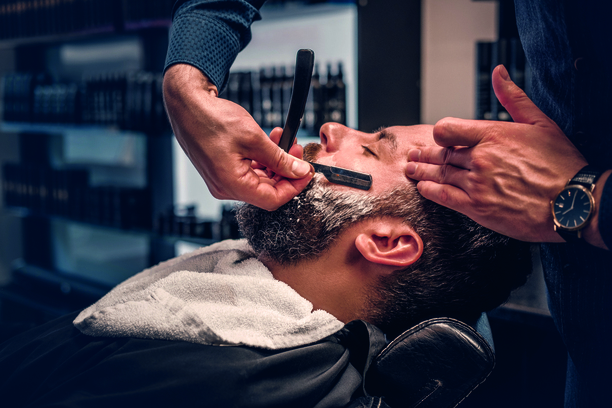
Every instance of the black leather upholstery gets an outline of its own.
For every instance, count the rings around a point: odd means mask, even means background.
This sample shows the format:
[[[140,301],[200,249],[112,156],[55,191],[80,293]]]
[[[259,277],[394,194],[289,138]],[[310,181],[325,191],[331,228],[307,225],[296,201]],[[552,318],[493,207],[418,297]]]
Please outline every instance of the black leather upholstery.
[[[428,320],[408,330],[391,342],[372,362],[365,379],[366,390],[368,394],[382,397],[390,407],[420,407],[454,407],[458,404],[489,376],[494,366],[494,352],[488,342],[471,327],[457,320],[446,318],[438,318]]]

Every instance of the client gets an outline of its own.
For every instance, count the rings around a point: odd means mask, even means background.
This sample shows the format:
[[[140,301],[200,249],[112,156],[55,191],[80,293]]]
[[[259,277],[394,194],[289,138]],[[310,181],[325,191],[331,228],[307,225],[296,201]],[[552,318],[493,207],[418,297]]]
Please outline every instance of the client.
[[[334,123],[321,127],[321,144],[307,145],[304,159],[372,174],[373,187],[366,192],[332,184],[318,174],[304,192],[276,211],[268,212],[249,205],[240,206],[237,215],[245,240],[225,241],[157,265],[125,281],[89,308],[26,332],[0,346],[0,394],[11,407],[59,406],[84,407],[135,406],[345,407],[363,395],[360,352],[377,354],[388,341],[425,319],[443,316],[474,323],[481,313],[504,303],[511,290],[523,284],[531,268],[528,246],[483,228],[466,217],[420,197],[413,182],[404,176],[409,148],[433,143],[432,126],[391,127],[374,133],[358,132]],[[356,321],[364,321],[367,331],[353,330]]]

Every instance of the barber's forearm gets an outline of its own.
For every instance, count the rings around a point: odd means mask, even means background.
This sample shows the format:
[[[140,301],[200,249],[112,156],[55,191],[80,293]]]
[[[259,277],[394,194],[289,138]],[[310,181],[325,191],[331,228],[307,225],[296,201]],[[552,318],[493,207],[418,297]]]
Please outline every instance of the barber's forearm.
[[[177,98],[182,97],[186,93],[191,91],[200,92],[203,90],[214,96],[218,96],[218,89],[215,85],[202,71],[190,64],[181,63],[173,65],[168,68],[164,77],[164,86],[163,90],[166,101],[171,103]]]
[[[600,248],[606,249],[610,250],[604,241],[600,229],[602,221],[601,217],[601,206],[604,187],[609,178],[612,173],[612,169],[604,172],[597,182],[593,194],[595,201],[595,212],[593,218],[587,227],[583,230],[583,239],[590,244]],[[608,188],[612,188],[612,184],[606,188]],[[609,182],[612,182],[611,178]]]
[[[190,154],[199,149],[189,145],[197,142],[196,138],[192,135],[194,126],[204,136],[208,134],[207,129],[191,125],[194,118],[201,118],[204,114],[203,108],[210,106],[210,99],[218,97],[218,88],[197,68],[188,64],[175,64],[168,68],[164,76],[163,85],[164,102],[175,136],[185,152],[192,160],[198,169],[198,161]]]

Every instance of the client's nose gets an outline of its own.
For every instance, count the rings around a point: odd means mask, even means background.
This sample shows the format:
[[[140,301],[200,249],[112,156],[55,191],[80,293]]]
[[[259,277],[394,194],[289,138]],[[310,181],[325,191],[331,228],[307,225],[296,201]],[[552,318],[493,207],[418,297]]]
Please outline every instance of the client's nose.
[[[340,149],[342,141],[350,130],[350,129],[345,126],[338,123],[332,122],[328,122],[323,125],[320,129],[320,134],[321,144],[326,152],[334,152]]]

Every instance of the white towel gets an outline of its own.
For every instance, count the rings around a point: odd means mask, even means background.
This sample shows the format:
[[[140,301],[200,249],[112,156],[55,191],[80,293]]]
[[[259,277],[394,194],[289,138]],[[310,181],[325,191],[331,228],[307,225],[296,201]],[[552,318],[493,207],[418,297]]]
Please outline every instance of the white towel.
[[[91,336],[130,337],[153,339],[178,340],[211,345],[244,345],[270,349],[294,347],[317,341],[334,333],[343,327],[343,323],[323,310],[313,310],[313,305],[284,283],[275,279],[270,272],[257,258],[245,240],[220,242],[159,264],[132,277],[116,287],[96,303],[81,312],[74,321],[74,325],[83,333]]]

